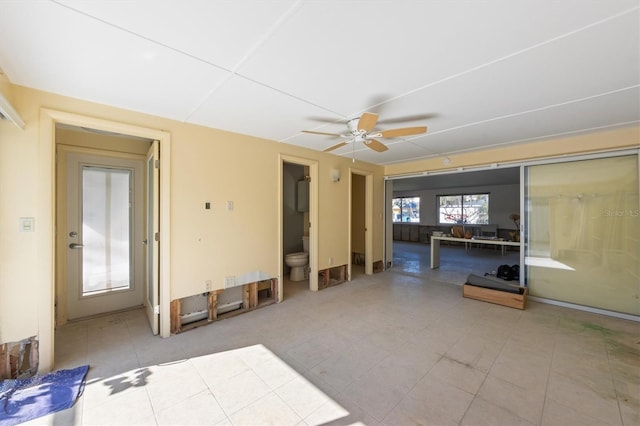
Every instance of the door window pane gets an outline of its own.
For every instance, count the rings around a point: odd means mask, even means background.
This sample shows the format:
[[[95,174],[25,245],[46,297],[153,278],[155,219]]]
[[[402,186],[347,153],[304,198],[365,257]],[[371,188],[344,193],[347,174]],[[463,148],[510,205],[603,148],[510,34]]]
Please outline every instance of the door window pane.
[[[131,237],[130,188],[131,174],[129,170],[112,169],[84,166],[82,172],[82,205],[83,259],[82,264],[83,286],[82,295],[85,296],[109,291],[129,289],[131,285],[130,259],[131,255]]]

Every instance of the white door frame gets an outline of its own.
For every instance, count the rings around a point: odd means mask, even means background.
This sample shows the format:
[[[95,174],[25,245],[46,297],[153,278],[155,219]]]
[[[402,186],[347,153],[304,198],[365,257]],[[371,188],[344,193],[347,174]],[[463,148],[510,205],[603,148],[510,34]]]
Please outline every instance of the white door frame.
[[[312,291],[318,291],[318,229],[319,208],[318,204],[319,194],[318,188],[319,184],[318,179],[318,161],[281,154],[278,156],[278,195],[277,199],[278,205],[278,262],[279,278],[278,282],[279,290],[278,292],[279,302],[283,301],[283,285],[284,269],[283,265],[284,259],[283,249],[284,244],[283,239],[283,167],[285,162],[301,165],[309,167],[310,184],[309,203],[309,220],[311,225],[309,231],[309,265],[310,269],[309,280],[309,289]]]
[[[114,311],[131,305],[143,305],[144,273],[144,250],[140,242],[144,237],[143,223],[144,219],[144,172],[145,162],[143,156],[113,156],[103,151],[64,149],[58,149],[58,167],[62,166],[60,162],[61,153],[67,156],[66,166],[70,172],[66,174],[65,179],[58,187],[67,191],[66,204],[62,209],[64,217],[58,217],[57,239],[57,268],[64,269],[63,263],[66,262],[67,268],[66,274],[56,271],[57,283],[57,324],[62,325],[69,317],[80,318],[107,311]],[[132,279],[130,289],[104,293],[98,296],[82,297],[83,279],[80,274],[81,257],[85,250],[69,250],[68,244],[72,242],[85,242],[82,226],[83,220],[81,213],[82,198],[78,192],[82,187],[82,169],[87,165],[104,169],[124,170],[130,172],[130,190],[134,196],[130,200],[132,208],[130,218],[131,233],[130,238],[131,257],[130,262]],[[67,297],[66,312],[61,312],[61,304],[65,292]],[[79,237],[73,238],[68,237],[68,231],[76,231]],[[62,179],[61,173],[57,173],[57,178]],[[57,202],[60,210],[60,198],[58,197]],[[76,208],[67,208],[72,204]]]
[[[384,192],[384,235],[383,239],[384,249],[384,269],[386,270],[393,267],[393,229],[392,210],[393,188],[393,180],[385,179]]]
[[[365,275],[373,275],[373,187],[373,173],[369,171],[361,170],[354,168],[350,168],[349,173],[348,192],[349,190],[348,200],[348,252],[350,258],[352,250],[352,212],[353,184],[352,177],[355,174],[365,177],[365,267]],[[348,261],[348,276],[350,281],[352,276],[352,262]]]
[[[160,160],[160,185],[161,189],[160,208],[161,213],[160,230],[161,234],[160,253],[160,333],[162,337],[170,336],[170,168],[171,137],[168,132],[60,111],[41,108],[40,113],[38,153],[38,212],[42,215],[38,219],[36,238],[38,271],[37,276],[39,289],[37,295],[39,330],[39,372],[43,373],[52,370],[54,363],[54,332],[55,322],[54,318],[55,288],[55,232],[56,182],[55,151],[56,143],[55,128],[57,123],[89,128],[145,138],[159,141],[161,153]]]
[[[145,158],[146,172],[144,199],[144,210],[145,220],[144,239],[145,277],[146,291],[143,297],[147,315],[154,335],[160,334],[160,315],[156,308],[160,306],[159,276],[158,275],[160,262],[159,249],[160,245],[156,235],[160,236],[159,222],[160,214],[158,202],[160,198],[160,189],[159,180],[160,176],[159,163],[159,143],[156,139],[151,144]]]

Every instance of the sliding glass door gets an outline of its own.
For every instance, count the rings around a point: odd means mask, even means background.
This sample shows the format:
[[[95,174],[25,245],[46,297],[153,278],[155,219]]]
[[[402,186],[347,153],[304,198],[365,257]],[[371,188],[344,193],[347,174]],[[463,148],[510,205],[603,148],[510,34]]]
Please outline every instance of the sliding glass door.
[[[527,239],[525,253],[527,283],[531,295],[554,300],[633,315],[640,315],[640,236],[638,155],[624,156],[529,166],[525,170],[525,218]]]

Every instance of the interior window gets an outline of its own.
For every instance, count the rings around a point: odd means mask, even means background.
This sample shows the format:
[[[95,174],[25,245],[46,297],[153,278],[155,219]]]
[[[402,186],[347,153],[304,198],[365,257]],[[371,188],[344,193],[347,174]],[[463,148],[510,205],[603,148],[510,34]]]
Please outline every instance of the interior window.
[[[420,223],[420,216],[419,212],[420,208],[420,197],[398,197],[392,199],[393,222],[398,223],[402,222],[409,223]]]
[[[489,193],[482,194],[468,194],[442,195],[438,196],[438,217],[439,224],[489,224]]]

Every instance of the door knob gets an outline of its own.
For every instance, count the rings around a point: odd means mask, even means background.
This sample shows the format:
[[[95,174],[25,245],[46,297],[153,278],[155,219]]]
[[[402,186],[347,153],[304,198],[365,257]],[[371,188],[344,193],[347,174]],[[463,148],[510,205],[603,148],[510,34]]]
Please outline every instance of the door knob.
[[[75,243],[70,243],[69,246],[70,249],[75,249],[84,247],[83,246],[83,244]]]

